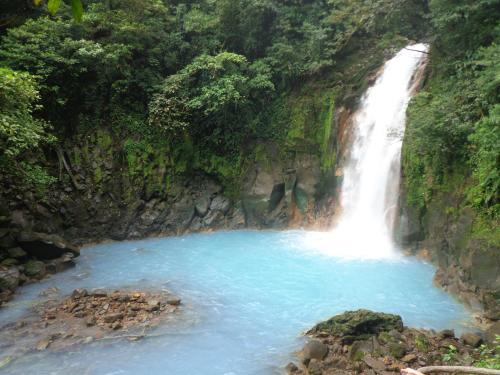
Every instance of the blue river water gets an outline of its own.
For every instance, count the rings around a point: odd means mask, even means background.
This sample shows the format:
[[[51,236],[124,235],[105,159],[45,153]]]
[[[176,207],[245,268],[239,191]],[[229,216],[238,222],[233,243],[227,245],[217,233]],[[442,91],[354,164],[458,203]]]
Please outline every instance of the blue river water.
[[[470,313],[448,295],[432,285],[433,267],[417,259],[400,256],[367,260],[335,257],[308,246],[309,231],[235,231],[105,244],[84,248],[75,268],[56,275],[41,283],[24,287],[9,307],[0,310],[0,323],[17,320],[44,289],[57,286],[63,295],[78,287],[93,288],[146,287],[167,288],[182,298],[183,304],[179,321],[168,322],[159,329],[164,335],[135,342],[95,342],[66,353],[53,353],[49,350],[22,357],[0,370],[0,374],[58,374],[115,375],[184,374],[189,375],[278,374],[304,341],[300,334],[319,321],[346,310],[364,308],[400,314],[406,325],[434,329],[454,328],[458,332],[470,323]]]

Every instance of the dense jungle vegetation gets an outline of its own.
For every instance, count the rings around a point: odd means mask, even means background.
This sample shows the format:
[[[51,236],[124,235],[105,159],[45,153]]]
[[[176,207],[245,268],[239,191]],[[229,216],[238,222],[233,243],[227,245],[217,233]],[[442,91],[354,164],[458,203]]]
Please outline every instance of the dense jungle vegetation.
[[[423,210],[435,191],[453,185],[453,179],[466,179],[464,204],[473,207],[487,218],[499,219],[499,117],[499,0],[405,0],[401,1],[307,0],[113,0],[101,1],[85,0],[82,22],[75,20],[71,10],[72,2],[62,2],[57,14],[51,15],[43,1],[5,2],[1,5],[0,84],[0,160],[3,183],[15,181],[42,189],[58,180],[47,167],[47,159],[61,144],[75,135],[105,129],[123,141],[123,150],[130,163],[153,157],[155,150],[162,149],[171,159],[172,174],[198,170],[214,175],[228,184],[237,179],[250,145],[257,141],[272,140],[285,147],[297,147],[298,139],[315,152],[326,154],[325,131],[304,135],[294,125],[301,114],[293,113],[293,92],[309,90],[313,105],[315,96],[331,101],[338,100],[349,104],[349,97],[364,85],[352,72],[354,67],[368,64],[356,50],[376,54],[389,45],[407,43],[404,37],[425,40],[432,44],[430,67],[425,88],[410,105],[410,123],[404,149],[404,162],[409,202]],[[332,165],[331,157],[322,155],[326,168]]]
[[[432,42],[430,67],[424,90],[413,99],[409,109],[409,121],[403,153],[403,168],[406,175],[409,202],[423,212],[435,194],[457,194],[459,203],[456,207],[447,207],[451,214],[457,214],[465,208],[472,208],[478,215],[473,234],[487,240],[497,247],[500,243],[499,232],[495,228],[498,224],[500,209],[500,103],[499,99],[500,89],[500,3],[496,1],[429,1]]]

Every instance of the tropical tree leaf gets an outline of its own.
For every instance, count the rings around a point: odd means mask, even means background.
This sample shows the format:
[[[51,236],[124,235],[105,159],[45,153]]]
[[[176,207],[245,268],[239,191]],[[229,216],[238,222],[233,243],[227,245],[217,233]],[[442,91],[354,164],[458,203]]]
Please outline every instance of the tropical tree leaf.
[[[83,12],[83,7],[81,1],[82,0],[71,0],[71,7],[73,16],[76,21],[80,21],[82,20]]]
[[[60,7],[61,3],[62,0],[49,0],[47,6],[47,8],[52,15],[54,15]]]

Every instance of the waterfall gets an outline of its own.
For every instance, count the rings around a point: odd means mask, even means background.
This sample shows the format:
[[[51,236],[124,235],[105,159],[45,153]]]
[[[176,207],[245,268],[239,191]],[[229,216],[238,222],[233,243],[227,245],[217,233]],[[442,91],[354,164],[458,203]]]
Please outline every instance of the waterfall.
[[[350,149],[343,167],[343,178],[340,197],[341,213],[336,225],[326,237],[322,236],[320,248],[329,254],[346,258],[378,259],[397,256],[393,240],[393,227],[397,212],[397,204],[399,191],[401,150],[408,103],[415,90],[413,86],[415,73],[424,65],[426,54],[417,51],[427,51],[427,45],[417,44],[404,48],[385,64],[378,78],[362,97],[359,107],[352,120]]]

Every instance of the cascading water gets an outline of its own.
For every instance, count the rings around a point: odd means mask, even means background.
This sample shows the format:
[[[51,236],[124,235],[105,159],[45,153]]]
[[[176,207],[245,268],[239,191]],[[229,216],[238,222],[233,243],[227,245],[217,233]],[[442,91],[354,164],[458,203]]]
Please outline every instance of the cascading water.
[[[424,66],[427,47],[424,43],[406,47],[384,65],[382,72],[374,84],[362,98],[359,110],[354,114],[352,127],[353,131],[350,152],[345,164],[340,200],[342,211],[335,228],[325,237],[320,235],[321,249],[329,254],[346,258],[378,259],[397,256],[392,238],[392,231],[397,209],[399,186],[401,148],[405,124],[405,115],[408,103],[414,91],[413,86],[415,73]],[[318,247],[318,240],[313,245]]]

